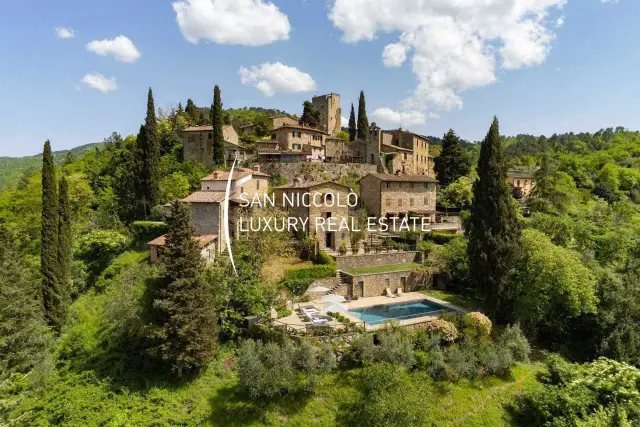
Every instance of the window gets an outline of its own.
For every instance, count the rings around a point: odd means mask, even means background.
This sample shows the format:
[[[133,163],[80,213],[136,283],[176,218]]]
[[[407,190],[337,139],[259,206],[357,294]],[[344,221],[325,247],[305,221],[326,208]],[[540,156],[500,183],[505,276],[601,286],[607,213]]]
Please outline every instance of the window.
[[[213,135],[211,134],[213,133],[208,133],[208,139],[211,140],[212,140]]]
[[[425,189],[428,189],[428,183],[424,182],[426,183],[423,184]]]
[[[275,133],[271,135],[271,139],[275,139],[273,140],[277,139],[277,133],[276,135]]]
[[[331,203],[332,201],[332,194],[330,193],[326,193],[326,194],[325,198],[326,202]]]
[[[407,158],[407,153],[403,153],[403,158],[406,162]]]
[[[409,206],[412,206],[410,207],[414,206],[414,200],[412,197],[410,200]]]
[[[241,187],[241,191],[240,192],[241,194],[244,193],[244,187]]]
[[[519,187],[520,187],[520,180],[517,180],[517,182],[516,186]]]
[[[387,207],[391,206],[391,199],[386,199],[386,205]]]
[[[411,189],[415,188],[415,184],[414,183],[410,183],[410,187]]]
[[[403,201],[402,199],[398,199],[398,207],[402,207],[403,205]]]
[[[424,205],[428,205],[429,203],[429,201],[428,196],[425,196],[424,199]]]
[[[259,191],[260,187],[260,180],[257,180],[257,188]]]
[[[388,287],[390,286],[390,279],[385,279],[385,286]]]
[[[386,184],[386,188],[389,189],[391,188],[391,183],[389,182],[384,183]]]

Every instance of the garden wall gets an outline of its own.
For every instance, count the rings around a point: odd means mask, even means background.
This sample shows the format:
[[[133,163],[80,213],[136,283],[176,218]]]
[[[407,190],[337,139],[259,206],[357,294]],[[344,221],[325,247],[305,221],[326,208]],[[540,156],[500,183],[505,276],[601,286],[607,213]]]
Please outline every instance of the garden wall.
[[[422,252],[405,251],[407,252],[395,252],[385,253],[387,252],[365,254],[357,255],[337,256],[336,259],[337,268],[343,271],[347,269],[388,265],[393,265],[409,263],[423,263],[423,256]]]
[[[352,163],[341,164],[325,163],[311,163],[307,162],[293,163],[281,163],[263,162],[259,163],[261,171],[271,176],[275,176],[279,175],[287,180],[288,183],[292,183],[299,178],[305,181],[317,181],[346,182],[357,181],[368,174],[377,172],[377,165]]]
[[[410,271],[402,271],[398,272],[378,273],[371,274],[354,275],[349,278],[352,285],[353,294],[358,295],[359,291],[359,282],[363,281],[363,297],[371,297],[384,295],[388,279],[388,286],[394,294],[398,288],[402,288],[402,278],[405,278],[406,282],[403,292],[411,292],[417,290],[414,285],[419,282],[416,277],[417,273]]]

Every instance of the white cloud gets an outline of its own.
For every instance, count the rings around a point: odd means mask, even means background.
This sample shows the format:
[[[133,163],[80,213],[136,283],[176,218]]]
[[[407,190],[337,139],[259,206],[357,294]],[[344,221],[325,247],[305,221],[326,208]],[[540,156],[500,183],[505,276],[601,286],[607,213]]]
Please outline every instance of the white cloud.
[[[560,27],[564,25],[566,18],[564,15],[562,16],[560,16],[556,21],[556,27]]]
[[[92,74],[86,74],[81,81],[91,88],[96,89],[100,91],[105,94],[111,91],[114,91],[118,89],[115,77],[107,78],[103,75],[99,73]]]
[[[111,40],[107,39],[99,41],[93,41],[86,45],[88,51],[93,52],[99,55],[104,56],[110,55],[113,56],[120,61],[130,63],[136,62],[141,57],[140,53],[135,46],[132,41],[125,36],[121,35]]]
[[[430,109],[448,110],[463,107],[461,95],[465,90],[481,87],[495,83],[498,68],[509,70],[541,64],[546,58],[555,35],[551,29],[558,21],[549,18],[550,8],[561,8],[567,0],[421,0],[336,0],[330,5],[329,18],[335,27],[343,32],[343,40],[352,43],[364,40],[372,40],[380,33],[397,33],[399,38],[396,43],[388,44],[382,53],[384,66],[398,67],[408,59],[418,82],[414,93],[402,102],[403,110],[424,111]]]
[[[221,44],[258,46],[269,44],[275,41],[288,39],[291,27],[288,18],[272,2],[260,0],[181,0],[171,4],[176,14],[179,27],[185,39],[190,42],[196,44],[202,39]]]
[[[601,3],[609,3],[616,4],[620,1],[618,0],[601,0]]]
[[[279,62],[274,63],[264,63],[259,66],[252,66],[250,70],[241,66],[239,73],[242,84],[251,84],[266,96],[272,96],[279,92],[289,93],[313,91],[317,88],[316,83],[309,74],[300,71],[294,67],[287,66]]]
[[[347,117],[343,116],[341,116],[341,126],[343,127],[347,127],[348,125],[349,119]]]
[[[59,27],[55,29],[56,36],[61,39],[70,39],[75,37],[75,30],[62,27]]]
[[[412,110],[396,111],[389,108],[378,108],[372,113],[372,117],[377,121],[387,124],[394,124],[404,126],[408,126],[421,125],[425,124],[427,118],[438,118],[439,116],[434,113],[430,113],[426,114],[422,111]]]

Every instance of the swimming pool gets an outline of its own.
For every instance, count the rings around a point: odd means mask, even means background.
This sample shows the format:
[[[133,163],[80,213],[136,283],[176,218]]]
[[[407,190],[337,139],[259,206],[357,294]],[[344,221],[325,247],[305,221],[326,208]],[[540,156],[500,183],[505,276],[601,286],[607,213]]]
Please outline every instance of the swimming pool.
[[[453,310],[428,300],[418,300],[409,302],[378,305],[356,309],[349,310],[350,313],[362,321],[372,325],[376,325],[384,323],[390,320],[400,321],[430,315],[435,315]]]

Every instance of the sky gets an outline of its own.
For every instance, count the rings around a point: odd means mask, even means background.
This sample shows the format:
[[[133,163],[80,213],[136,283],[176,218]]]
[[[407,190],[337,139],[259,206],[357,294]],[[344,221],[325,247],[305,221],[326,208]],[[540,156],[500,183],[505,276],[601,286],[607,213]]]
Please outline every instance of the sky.
[[[508,135],[594,131],[615,125],[640,130],[640,1],[634,0],[254,0],[1,0],[0,5],[0,157],[40,154],[44,140],[49,138],[55,151],[103,140],[115,131],[123,135],[136,133],[144,119],[148,87],[153,87],[156,107],[168,109],[190,98],[199,106],[211,105],[214,85],[221,86],[224,107],[261,106],[300,115],[303,102],[314,95],[340,93],[343,116],[348,117],[351,101],[356,105],[360,90],[365,91],[369,121],[388,129],[401,127],[421,134],[441,136],[451,127],[466,140],[482,140],[495,114],[500,119],[501,133]]]

